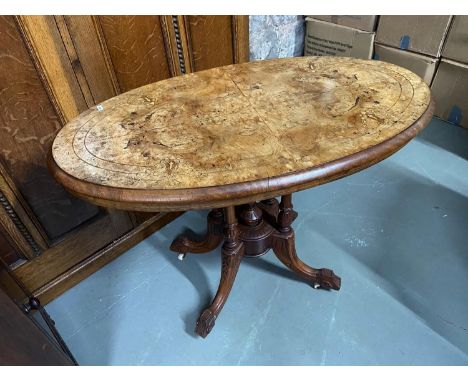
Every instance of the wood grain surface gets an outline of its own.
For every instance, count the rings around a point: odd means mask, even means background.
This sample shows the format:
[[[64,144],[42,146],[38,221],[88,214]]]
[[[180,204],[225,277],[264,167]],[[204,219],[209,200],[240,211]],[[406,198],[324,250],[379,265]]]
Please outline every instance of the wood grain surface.
[[[62,16],[68,30],[68,32],[77,56],[72,62],[75,72],[78,76],[79,68],[83,72],[86,84],[81,86],[83,93],[87,93],[83,88],[88,88],[92,96],[92,104],[90,106],[110,98],[120,93],[119,87],[109,55],[100,24],[98,16]],[[54,16],[58,25],[61,16]],[[62,33],[62,38],[66,43],[65,33]]]
[[[46,167],[46,156],[56,132],[61,128],[59,119],[50,101],[32,60],[24,44],[13,17],[5,16],[0,18],[0,44],[2,51],[0,58],[0,119],[1,159],[15,183],[51,239],[55,238],[93,216],[98,212],[97,208],[72,197],[52,179]]]
[[[66,48],[55,19],[53,16],[16,16],[17,23],[23,35],[32,59],[39,73],[47,87],[48,92],[57,112],[61,122],[68,122],[89,107],[82,92]]]
[[[412,72],[386,62],[333,57],[301,57],[237,64],[173,78],[139,88],[111,99],[85,112],[64,127],[54,141],[50,167],[56,178],[72,192],[98,204],[142,210],[171,210],[229,205],[229,201],[244,202],[262,196],[284,194],[337,178],[366,167],[386,157],[404,145],[426,125],[433,112],[430,91],[426,84]]]
[[[163,36],[161,28],[159,16],[99,16],[100,22],[119,85],[122,92],[156,81],[170,77],[169,65],[167,60]]]
[[[227,65],[234,62],[234,49],[232,34],[233,25],[232,27],[233,16],[193,16],[187,16],[187,24],[193,71],[198,71],[220,66]],[[214,50],[217,54],[213,55]]]
[[[22,312],[20,308],[5,294],[3,290],[0,290],[0,335],[2,339],[0,342],[0,366],[61,366],[72,365],[71,360],[60,350],[55,342],[36,324]]]

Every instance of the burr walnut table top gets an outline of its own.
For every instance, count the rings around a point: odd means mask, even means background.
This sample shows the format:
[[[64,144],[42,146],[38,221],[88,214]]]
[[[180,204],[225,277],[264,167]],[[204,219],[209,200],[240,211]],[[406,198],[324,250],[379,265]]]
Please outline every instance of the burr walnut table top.
[[[65,126],[58,134],[53,143],[49,166],[54,175],[70,192],[101,205],[134,210],[160,211],[225,206],[293,192],[342,177],[376,163],[399,149],[427,125],[434,108],[429,88],[418,76],[407,70],[385,62],[332,57],[302,57],[236,64],[173,78],[141,87],[108,100],[84,112]]]

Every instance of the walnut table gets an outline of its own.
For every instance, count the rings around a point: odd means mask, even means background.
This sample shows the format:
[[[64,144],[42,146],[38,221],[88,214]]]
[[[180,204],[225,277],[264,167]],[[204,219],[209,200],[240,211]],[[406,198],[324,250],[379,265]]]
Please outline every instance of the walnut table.
[[[237,64],[173,78],[139,88],[110,99],[86,111],[66,125],[55,138],[48,166],[58,182],[75,195],[98,205],[135,211],[179,211],[210,208],[207,238],[199,242],[181,236],[172,243],[171,249],[179,254],[209,252],[221,244],[222,267],[219,287],[213,302],[201,314],[195,332],[204,337],[211,331],[232,287],[242,258],[261,256],[271,250],[288,267],[315,288],[340,289],[341,279],[328,269],[315,269],[301,261],[296,255],[292,223],[297,215],[292,206],[292,193],[343,177],[365,168],[389,156],[411,140],[430,121],[434,108],[429,89],[421,79],[410,71],[385,62],[332,57],[303,57]]]

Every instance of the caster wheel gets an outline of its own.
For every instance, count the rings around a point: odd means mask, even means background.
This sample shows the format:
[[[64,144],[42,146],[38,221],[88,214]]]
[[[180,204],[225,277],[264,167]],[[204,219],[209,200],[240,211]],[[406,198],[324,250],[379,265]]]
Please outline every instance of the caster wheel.
[[[178,255],[178,259],[181,261],[183,261],[185,259],[186,255],[185,253],[181,253]]]

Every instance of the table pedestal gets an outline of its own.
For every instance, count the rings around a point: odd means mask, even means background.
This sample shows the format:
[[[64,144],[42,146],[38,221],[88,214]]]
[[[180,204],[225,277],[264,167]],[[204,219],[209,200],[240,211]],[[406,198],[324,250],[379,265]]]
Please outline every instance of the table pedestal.
[[[211,304],[201,314],[197,322],[195,332],[204,338],[210,333],[221,310],[228,297],[236,276],[241,261],[244,256],[251,257],[257,257],[265,254],[271,249],[282,263],[299,275],[314,288],[340,289],[341,279],[328,269],[315,269],[302,262],[297,256],[295,248],[294,232],[291,225],[297,216],[297,212],[293,210],[292,195],[286,195],[281,197],[281,204],[275,198],[235,207],[231,206],[220,209],[213,209],[208,216],[208,229],[206,237],[201,241],[194,241],[184,236],[178,237],[171,245],[170,249],[185,256],[186,253],[205,253],[213,250],[223,242],[221,253],[222,258],[221,277],[217,293]]]

